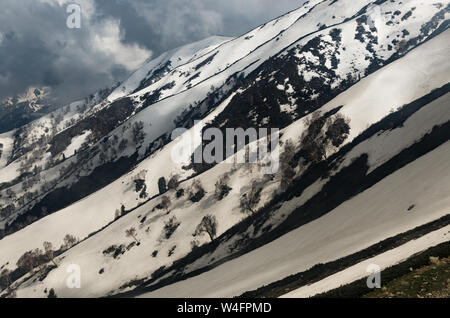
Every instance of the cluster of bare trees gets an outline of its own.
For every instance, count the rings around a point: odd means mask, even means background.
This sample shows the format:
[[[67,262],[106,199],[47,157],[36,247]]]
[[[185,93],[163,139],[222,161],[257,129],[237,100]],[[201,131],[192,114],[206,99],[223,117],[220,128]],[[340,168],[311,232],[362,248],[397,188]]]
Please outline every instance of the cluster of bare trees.
[[[193,203],[198,202],[203,198],[206,193],[202,184],[200,180],[197,179],[193,181],[193,182],[188,190],[188,197]]]
[[[292,162],[294,159],[296,152],[296,148],[294,144],[291,140],[287,140],[284,145],[283,151],[280,155],[280,163],[281,183],[281,187],[284,191],[291,182],[295,175],[295,169],[294,171],[295,163],[293,166]]]
[[[52,243],[48,242],[43,242],[44,251],[38,248],[25,252],[19,259],[16,264],[18,268],[20,268],[28,272],[32,272],[35,268],[44,264],[48,262],[52,262],[56,266],[58,266],[54,259],[54,255],[55,251],[54,251]]]
[[[139,122],[135,122],[132,126],[132,136],[133,140],[136,145],[140,145],[145,139],[144,127],[144,123],[141,121],[137,121]]]
[[[301,154],[305,161],[315,163],[322,161],[325,158],[327,149],[332,146],[337,147],[341,145],[345,140],[347,138],[350,131],[349,120],[340,114],[326,118],[321,116],[319,112],[315,112],[311,117],[305,119],[305,125],[307,128],[301,138]]]
[[[36,266],[37,267],[40,263],[41,261],[42,251],[39,249],[33,249],[35,250],[28,251],[23,254],[19,259],[16,264],[18,268],[24,269],[27,272],[32,272]]]
[[[61,250],[67,250],[74,246],[74,245],[78,243],[79,239],[74,236],[70,234],[68,234],[64,237],[63,242],[63,243],[61,246]]]
[[[133,177],[133,181],[135,184],[135,191],[140,194],[139,195],[140,198],[145,198],[148,196],[147,191],[147,186],[145,181],[145,177],[147,172],[146,170],[141,170],[137,175]]]
[[[39,174],[42,170],[41,166],[36,163],[39,162],[43,159],[45,153],[45,149],[46,149],[45,145],[40,145],[39,147],[32,151],[28,151],[28,154],[24,155],[20,160],[20,162],[19,173],[22,175],[29,172],[34,174],[35,175]],[[43,140],[45,139],[41,139],[39,140]]]
[[[10,217],[15,210],[15,205],[16,204],[12,203],[4,207],[0,207],[0,217],[5,219],[6,218]]]
[[[127,148],[128,144],[128,139],[125,138],[121,140],[118,146],[118,150],[121,152],[122,152]]]
[[[45,267],[44,265],[50,262],[57,267],[58,265],[55,259],[55,254],[62,251],[66,250],[74,246],[79,240],[73,235],[67,234],[64,238],[61,246],[59,251],[54,250],[52,243],[47,241],[43,243],[43,249],[39,248],[34,249],[26,252],[20,257],[16,263],[17,268],[26,273],[33,273],[36,268],[39,268],[39,272]],[[0,289],[4,289],[9,288],[12,283],[11,275],[12,271],[5,269],[0,272]]]

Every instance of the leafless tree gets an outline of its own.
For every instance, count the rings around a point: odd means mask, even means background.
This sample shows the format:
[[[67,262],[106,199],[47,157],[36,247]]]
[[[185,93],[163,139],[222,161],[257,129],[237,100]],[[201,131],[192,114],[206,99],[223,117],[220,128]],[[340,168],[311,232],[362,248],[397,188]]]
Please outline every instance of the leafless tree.
[[[139,242],[139,241],[136,237],[136,229],[133,227],[130,228],[125,231],[127,237],[132,237],[138,244]]]
[[[165,212],[169,212],[169,209],[171,205],[171,201],[169,197],[165,195],[161,197],[161,202],[160,204],[163,209],[167,211]]]
[[[167,186],[169,190],[175,190],[179,187],[180,181],[179,183],[180,176],[177,174],[173,175],[172,175],[169,180]]]
[[[240,207],[242,212],[244,213],[253,214],[255,213],[255,209],[260,200],[261,196],[262,188],[257,182],[253,182],[252,186],[250,191],[242,196],[240,202]]]
[[[38,266],[39,264],[39,258],[42,254],[41,250],[40,249],[36,249],[31,251],[26,252],[21,256],[17,262],[17,266],[27,271],[28,272],[32,272],[34,268]]]
[[[175,216],[174,216],[165,223],[164,228],[164,235],[166,239],[169,239],[176,230],[180,224]]]
[[[231,190],[232,188],[228,186],[230,179],[228,175],[229,174],[225,174],[216,182],[215,186],[215,190],[214,197],[219,201],[226,197]]]
[[[132,127],[133,140],[136,145],[138,145],[142,143],[145,139],[145,134],[143,130],[144,126],[144,123],[141,121],[137,122],[135,122]]]
[[[61,249],[65,250],[69,249],[73,246],[78,242],[78,239],[74,236],[70,234],[68,234],[64,237],[63,242],[63,246],[62,244]]]
[[[17,196],[15,192],[11,189],[7,189],[6,191],[6,195],[11,199],[16,199]]]
[[[211,241],[215,239],[217,233],[217,229],[218,223],[216,217],[212,215],[208,215],[204,216],[201,222],[197,227],[195,232],[193,236],[198,236],[204,234],[202,233],[206,233],[208,234]]]
[[[124,151],[127,147],[128,143],[128,140],[126,139],[122,139],[120,143],[119,144],[118,148],[120,152]]]
[[[323,160],[326,154],[327,143],[327,139],[323,134],[322,130],[326,122],[325,116],[321,116],[320,112],[314,112],[310,118],[309,117],[304,120],[305,125],[306,129],[302,135],[301,140],[301,153],[303,158],[308,162],[317,163]]]
[[[1,271],[0,276],[0,289],[4,289],[8,288],[11,284],[11,280],[10,275],[11,274],[10,270],[6,269],[5,269]]]
[[[408,43],[406,40],[403,40],[399,42],[396,46],[397,51],[401,54],[405,53],[407,49]]]
[[[44,247],[45,254],[50,261],[56,266],[58,266],[54,260],[54,252],[52,243],[47,241],[43,243],[43,247]]]
[[[341,145],[347,138],[350,132],[350,128],[349,124],[351,120],[338,113],[332,118],[330,118],[327,124],[328,127],[326,132],[326,136],[333,146],[337,147]]]
[[[295,171],[291,164],[296,153],[296,149],[294,144],[291,140],[287,140],[284,145],[283,151],[280,155],[280,160],[281,182],[281,188],[285,190],[292,181],[292,179],[295,175]]]
[[[198,180],[194,180],[191,186],[188,190],[188,198],[193,202],[198,202],[202,199],[206,192],[205,191],[202,184],[201,184],[200,180],[196,179]]]

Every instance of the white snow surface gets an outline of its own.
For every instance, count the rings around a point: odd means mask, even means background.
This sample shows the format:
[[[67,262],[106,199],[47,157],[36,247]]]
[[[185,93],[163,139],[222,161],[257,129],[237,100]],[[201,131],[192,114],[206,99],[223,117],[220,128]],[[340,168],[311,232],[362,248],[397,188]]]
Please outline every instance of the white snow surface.
[[[85,141],[87,137],[91,134],[91,131],[90,130],[86,130],[88,131],[84,131],[81,135],[79,135],[73,138],[70,144],[65,150],[63,153],[65,156],[67,158],[74,155],[76,152]]]
[[[111,93],[108,98],[109,101],[113,101],[117,99],[128,95],[137,89],[142,80],[145,78],[151,77],[155,71],[170,62],[169,68],[172,69],[176,68],[181,65],[187,63],[200,57],[224,43],[232,39],[228,37],[213,36],[200,41],[189,44],[169,51],[162,54],[156,58],[148,61],[134,73],[124,82]]]
[[[14,142],[14,137],[13,139],[14,131],[13,131],[1,134],[0,135],[0,144],[2,145],[0,148],[0,169],[4,168],[6,165],[11,154]]]
[[[283,298],[306,298],[332,290],[366,277],[372,273],[368,270],[372,264],[380,267],[381,279],[381,284],[383,287],[383,270],[387,268],[400,263],[406,260],[410,257],[429,248],[450,240],[450,225],[429,233],[421,237],[408,242],[402,245],[352,266],[317,282],[297,289],[280,297]]]

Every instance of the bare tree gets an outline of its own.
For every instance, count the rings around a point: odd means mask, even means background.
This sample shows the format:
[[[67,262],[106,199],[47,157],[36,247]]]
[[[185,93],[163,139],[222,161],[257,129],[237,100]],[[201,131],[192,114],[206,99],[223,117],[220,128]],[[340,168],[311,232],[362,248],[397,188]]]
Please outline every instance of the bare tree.
[[[44,247],[45,254],[50,261],[57,267],[58,266],[54,260],[54,255],[53,246],[51,242],[47,242],[47,241],[43,243],[43,247]]]
[[[173,217],[165,223],[164,228],[164,235],[166,239],[169,239],[176,230],[180,224],[175,216]]]
[[[169,180],[167,186],[169,190],[175,190],[179,187],[180,181],[179,183],[180,176],[177,174],[173,175],[172,175]]]
[[[8,288],[11,284],[11,280],[10,275],[11,274],[10,270],[6,269],[5,269],[1,271],[0,276],[0,289],[4,289]]]
[[[219,201],[221,200],[228,195],[228,194],[232,189],[232,188],[228,186],[230,179],[228,175],[229,174],[225,174],[216,182],[215,186],[215,190],[214,197]]]
[[[57,298],[57,296],[55,291],[52,287],[52,290],[51,288],[47,297],[50,298]]]
[[[63,242],[63,246],[62,244],[61,249],[65,250],[69,249],[75,245],[78,241],[78,239],[74,236],[70,234],[68,234],[64,237]]]
[[[280,156],[280,161],[288,163],[289,162],[293,159],[295,155],[296,149],[295,145],[291,139],[289,139],[285,141],[283,151]]]
[[[349,124],[351,119],[345,117],[341,114],[338,113],[334,118],[330,118],[328,122],[328,127],[326,133],[326,137],[331,143],[335,147],[340,146],[347,138],[350,132],[350,128]]]
[[[12,215],[15,209],[15,205],[16,204],[12,203],[7,206],[3,208],[0,207],[0,216],[4,218],[7,218]]]
[[[200,181],[201,180],[195,179],[197,180],[194,180],[191,186],[188,190],[188,194],[189,200],[191,200],[193,202],[199,202],[204,196],[206,192],[203,187],[203,186]]]
[[[257,184],[255,181],[252,185],[251,190],[247,193],[242,196],[240,202],[240,206],[241,210],[243,213],[254,214],[255,212],[255,208],[259,202],[261,197],[262,187]]]
[[[169,209],[171,205],[171,201],[169,197],[165,195],[163,197],[162,195],[160,206],[165,210],[167,211],[165,212],[169,212]]]
[[[405,53],[407,49],[408,43],[406,40],[403,40],[399,42],[396,46],[397,51],[401,54]]]
[[[141,121],[137,122],[135,122],[132,127],[133,140],[136,145],[138,145],[142,143],[145,139],[145,134],[143,129],[144,127],[144,123]]]
[[[301,145],[302,149],[300,153],[303,158],[308,162],[317,163],[321,161],[325,158],[327,145],[328,144],[327,139],[324,135],[322,130],[326,122],[326,118],[320,115],[320,112],[314,112],[310,118],[306,118],[304,121],[306,129],[303,133],[301,139]]]
[[[16,199],[17,196],[15,192],[11,189],[7,189],[6,191],[6,195],[11,199]]]
[[[291,140],[287,140],[284,145],[284,149],[280,156],[281,184],[281,188],[285,190],[292,181],[292,179],[295,175],[295,171],[291,164],[293,160],[296,153],[296,149],[294,144]]]
[[[27,271],[28,272],[32,272],[34,268],[38,266],[39,264],[39,258],[42,254],[41,250],[40,249],[36,249],[31,251],[26,252],[21,256],[17,262],[17,266]]]
[[[207,215],[205,216],[204,216],[201,222],[197,227],[195,232],[194,232],[193,236],[198,236],[204,234],[202,233],[206,233],[208,234],[211,241],[215,239],[217,233],[217,229],[218,223],[216,217],[212,215]]]
[[[124,151],[127,147],[128,143],[128,140],[126,139],[122,139],[120,143],[119,144],[118,148],[120,152]]]
[[[125,231],[127,237],[132,237],[138,244],[139,242],[139,241],[136,237],[136,229],[133,227],[130,228]]]

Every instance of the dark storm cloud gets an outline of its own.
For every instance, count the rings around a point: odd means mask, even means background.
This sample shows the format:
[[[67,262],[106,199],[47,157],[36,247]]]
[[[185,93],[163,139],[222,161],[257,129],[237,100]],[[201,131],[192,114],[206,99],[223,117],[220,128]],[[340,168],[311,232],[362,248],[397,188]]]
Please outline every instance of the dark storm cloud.
[[[237,36],[245,33],[255,27],[300,6],[305,1],[293,0],[203,0],[136,0],[132,1],[124,0],[95,0],[98,7],[104,14],[120,18],[122,27],[125,33],[125,41],[139,43],[159,54],[169,49],[213,35]]]
[[[29,87],[49,86],[58,100],[62,103],[85,96],[96,90],[121,80],[149,56],[159,54],[166,50],[213,35],[237,36],[262,23],[299,6],[302,1],[288,0],[229,0],[225,1],[211,0],[136,0],[132,1],[116,0],[2,0],[0,15],[0,99],[22,93]],[[66,27],[66,5],[74,2],[79,3],[82,7],[82,29],[70,29]]]
[[[83,97],[120,79],[150,56],[151,51],[140,48],[136,43],[126,45],[121,42],[120,21],[114,20],[109,17],[97,17],[95,8],[89,4],[93,1],[87,0],[79,1],[83,8],[82,29],[69,29],[66,24],[67,17],[65,0],[20,0],[2,0],[0,15],[0,99],[23,93],[29,87],[38,87],[47,86],[51,88],[54,96],[61,104],[75,99]]]

